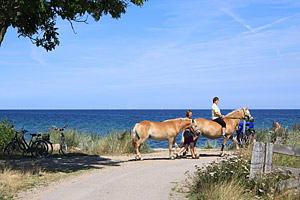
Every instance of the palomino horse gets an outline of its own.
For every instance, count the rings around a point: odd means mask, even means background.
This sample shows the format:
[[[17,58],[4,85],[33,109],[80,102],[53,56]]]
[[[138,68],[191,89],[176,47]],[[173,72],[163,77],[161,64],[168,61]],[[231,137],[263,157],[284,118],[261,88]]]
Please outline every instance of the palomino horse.
[[[224,138],[221,150],[221,156],[225,155],[224,154],[223,150],[226,143],[229,138],[233,140],[237,145],[237,149],[239,149],[238,142],[233,136],[236,130],[236,126],[239,124],[242,119],[244,119],[248,121],[252,121],[254,120],[250,113],[248,109],[248,107],[244,108],[238,109],[228,114],[224,117],[224,120],[226,124],[226,138]],[[197,118],[194,123],[192,127],[195,132],[197,132],[196,136],[194,136],[195,146],[198,139],[200,135],[201,135],[209,139],[217,139],[222,138],[221,129],[223,128],[218,123],[211,120],[203,119],[205,118]]]
[[[169,157],[172,159],[176,157],[173,155],[171,155],[172,151],[172,146],[177,135],[184,129],[191,128],[194,122],[192,119],[183,118],[179,118],[177,119],[173,119],[162,122],[143,121],[139,123],[137,123],[132,131],[132,136],[136,155],[136,159],[142,159],[139,149],[140,145],[148,138],[159,141],[166,140],[168,140],[169,144]],[[177,145],[175,142],[175,154],[176,152]],[[137,142],[136,140],[136,136],[138,136],[139,140]]]

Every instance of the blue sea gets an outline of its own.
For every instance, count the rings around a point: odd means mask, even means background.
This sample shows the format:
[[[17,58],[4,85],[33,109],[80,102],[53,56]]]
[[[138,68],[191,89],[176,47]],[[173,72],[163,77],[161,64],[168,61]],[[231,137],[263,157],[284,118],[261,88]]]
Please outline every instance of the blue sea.
[[[67,125],[69,129],[76,129],[81,132],[85,131],[89,132],[93,130],[96,134],[104,135],[110,131],[119,130],[131,130],[135,124],[144,120],[157,121],[163,121],[169,119],[177,118],[185,116],[186,110],[166,110],[162,109],[160,110],[0,110],[0,118],[7,117],[9,121],[14,121],[15,127],[19,129],[23,127],[31,132],[46,131],[53,125],[59,127],[65,125]],[[277,121],[284,127],[290,127],[295,122],[300,123],[300,109],[291,109],[287,110],[281,109],[270,109],[266,110],[258,109],[250,110],[251,114],[255,119],[255,128],[272,129],[272,121]],[[211,110],[200,109],[202,110],[193,110],[193,118],[202,118],[211,119]],[[168,148],[168,141],[156,141],[149,139],[148,141],[151,147],[156,148]],[[197,146],[203,146],[208,139],[202,137],[198,142]],[[226,109],[228,110],[222,109],[222,114],[227,114],[233,110]],[[179,142],[181,138],[181,134],[179,134],[175,141]],[[217,140],[218,145],[221,145],[222,139]]]

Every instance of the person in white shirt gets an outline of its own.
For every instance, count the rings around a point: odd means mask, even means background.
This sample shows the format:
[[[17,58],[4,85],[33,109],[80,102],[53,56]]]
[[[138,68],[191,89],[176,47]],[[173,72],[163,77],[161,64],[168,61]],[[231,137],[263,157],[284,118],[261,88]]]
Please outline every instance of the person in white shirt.
[[[224,117],[224,115],[222,115],[218,106],[217,105],[219,101],[219,98],[218,97],[214,97],[213,99],[212,112],[212,120],[218,123],[222,126],[222,134],[223,138],[226,138],[226,124],[223,119]]]

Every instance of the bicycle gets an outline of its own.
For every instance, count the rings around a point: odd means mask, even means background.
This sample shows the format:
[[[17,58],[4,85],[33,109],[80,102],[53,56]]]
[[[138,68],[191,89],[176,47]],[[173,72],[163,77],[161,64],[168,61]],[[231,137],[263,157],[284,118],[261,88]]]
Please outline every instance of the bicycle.
[[[25,135],[28,131],[23,129],[20,131],[14,131],[15,133],[14,137],[13,137],[11,142],[6,146],[3,153],[5,158],[18,158],[28,154],[29,153],[33,156],[37,158],[41,158],[48,157],[52,154],[53,149],[51,145],[49,149],[48,143],[43,139],[38,137],[42,135],[38,133],[30,133],[31,137],[29,143],[25,140]],[[37,139],[33,140],[34,136]],[[21,134],[21,136],[18,135]]]
[[[52,126],[52,130],[53,129],[56,131],[60,131],[60,137],[59,141],[60,147],[59,153],[63,153],[61,154],[66,155],[68,152],[67,144],[65,139],[64,132],[64,131],[67,126],[66,125],[60,128],[58,128],[54,126]]]
[[[241,133],[237,139],[242,147],[246,147],[250,144],[251,138],[249,137],[253,135],[253,133],[252,131],[254,130],[249,130],[249,129],[244,132],[246,133]]]

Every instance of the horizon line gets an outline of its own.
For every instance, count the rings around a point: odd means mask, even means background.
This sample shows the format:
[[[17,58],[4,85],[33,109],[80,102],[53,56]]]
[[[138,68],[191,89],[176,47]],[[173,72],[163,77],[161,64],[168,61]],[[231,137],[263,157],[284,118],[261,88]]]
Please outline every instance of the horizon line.
[[[0,108],[0,110],[189,110],[187,109],[196,110],[211,110],[211,108]],[[300,110],[300,108],[248,108],[251,110],[291,110]],[[236,109],[238,108],[222,108],[222,110],[229,110]]]

